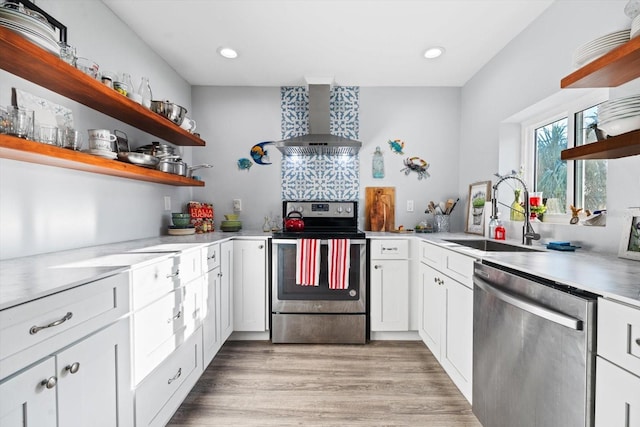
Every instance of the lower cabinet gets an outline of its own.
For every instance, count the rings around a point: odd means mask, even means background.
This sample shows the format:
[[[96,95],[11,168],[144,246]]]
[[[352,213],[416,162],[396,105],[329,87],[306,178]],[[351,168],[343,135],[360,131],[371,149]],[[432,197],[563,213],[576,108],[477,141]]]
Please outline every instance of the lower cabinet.
[[[420,295],[421,315],[419,333],[424,342],[468,401],[472,401],[473,331],[473,289],[471,279],[474,259],[421,241],[421,261],[419,267],[419,275],[421,283]],[[434,265],[445,270],[451,270],[456,277],[460,277],[464,282],[459,281],[435,268]]]
[[[234,303],[233,280],[234,280],[233,274],[234,270],[233,266],[234,258],[233,241],[226,241],[220,244],[220,323],[221,339],[223,343],[227,340],[234,330],[234,315],[233,311]]]
[[[0,384],[0,426],[90,426],[130,426],[133,421],[133,396],[130,385],[129,350],[129,330],[128,319],[124,319],[108,327],[89,336]]]
[[[233,311],[233,331],[240,331],[263,332],[267,330],[267,278],[268,252],[265,240],[235,240],[233,244],[233,263],[234,267],[233,276],[233,300],[234,304]]]
[[[221,290],[220,253],[220,245],[216,243],[207,248],[209,261],[209,269],[206,275],[205,287],[203,294],[203,317],[202,324],[203,344],[202,348],[203,352],[203,361],[205,368],[211,362],[223,344],[221,336]]]
[[[640,426],[640,308],[603,298],[599,298],[598,303],[597,347],[596,370],[596,394],[595,427],[622,426]]]
[[[400,331],[405,332],[409,330],[409,248],[408,239],[370,239],[370,251],[371,257],[369,273],[370,279],[370,320],[372,332],[393,331]]]
[[[203,371],[202,346],[202,329],[200,326],[188,339],[169,356],[150,374],[146,377],[136,390],[135,405],[135,427],[148,426],[165,426],[199,378]]]

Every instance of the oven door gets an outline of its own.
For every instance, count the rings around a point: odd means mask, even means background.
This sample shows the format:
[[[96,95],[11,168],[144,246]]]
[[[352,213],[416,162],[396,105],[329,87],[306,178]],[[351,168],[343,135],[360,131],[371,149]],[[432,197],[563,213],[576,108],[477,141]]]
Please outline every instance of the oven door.
[[[272,311],[282,313],[366,313],[366,239],[351,240],[350,255],[349,285],[347,289],[330,289],[328,285],[328,240],[320,240],[321,257],[320,262],[319,286],[301,286],[296,284],[296,239],[272,239]]]

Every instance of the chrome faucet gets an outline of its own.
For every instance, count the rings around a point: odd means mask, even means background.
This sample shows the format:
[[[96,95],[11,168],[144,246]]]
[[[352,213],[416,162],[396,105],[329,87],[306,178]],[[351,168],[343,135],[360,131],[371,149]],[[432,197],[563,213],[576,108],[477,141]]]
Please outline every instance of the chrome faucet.
[[[530,217],[529,194],[526,185],[522,179],[515,174],[515,170],[511,174],[502,176],[496,173],[496,175],[499,179],[492,187],[493,191],[492,198],[492,210],[491,217],[493,218],[497,217],[498,208],[497,207],[498,200],[497,199],[497,193],[499,185],[506,180],[514,180],[522,184],[525,203],[524,204],[524,219],[522,243],[526,245],[532,245],[532,240],[538,240],[541,238],[540,234],[536,233],[530,221]],[[512,206],[503,205],[513,209]]]

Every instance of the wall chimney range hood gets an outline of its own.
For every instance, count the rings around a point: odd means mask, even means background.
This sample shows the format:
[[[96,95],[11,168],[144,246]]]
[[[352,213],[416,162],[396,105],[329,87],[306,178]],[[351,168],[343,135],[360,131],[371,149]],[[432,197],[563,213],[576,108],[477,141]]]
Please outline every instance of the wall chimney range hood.
[[[310,133],[306,135],[290,138],[276,142],[276,146],[284,155],[309,155],[318,154],[341,155],[356,155],[363,144],[359,141],[330,134],[330,108],[329,104],[330,94],[330,84],[309,84],[308,88],[309,92],[309,123]]]

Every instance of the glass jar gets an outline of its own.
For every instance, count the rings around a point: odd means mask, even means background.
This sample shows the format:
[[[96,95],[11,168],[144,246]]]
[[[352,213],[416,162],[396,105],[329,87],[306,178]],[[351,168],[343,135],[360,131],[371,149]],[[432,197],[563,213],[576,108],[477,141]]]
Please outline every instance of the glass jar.
[[[380,179],[384,178],[384,163],[383,154],[379,146],[377,146],[375,151],[373,155],[372,167],[373,173],[373,178]]]

